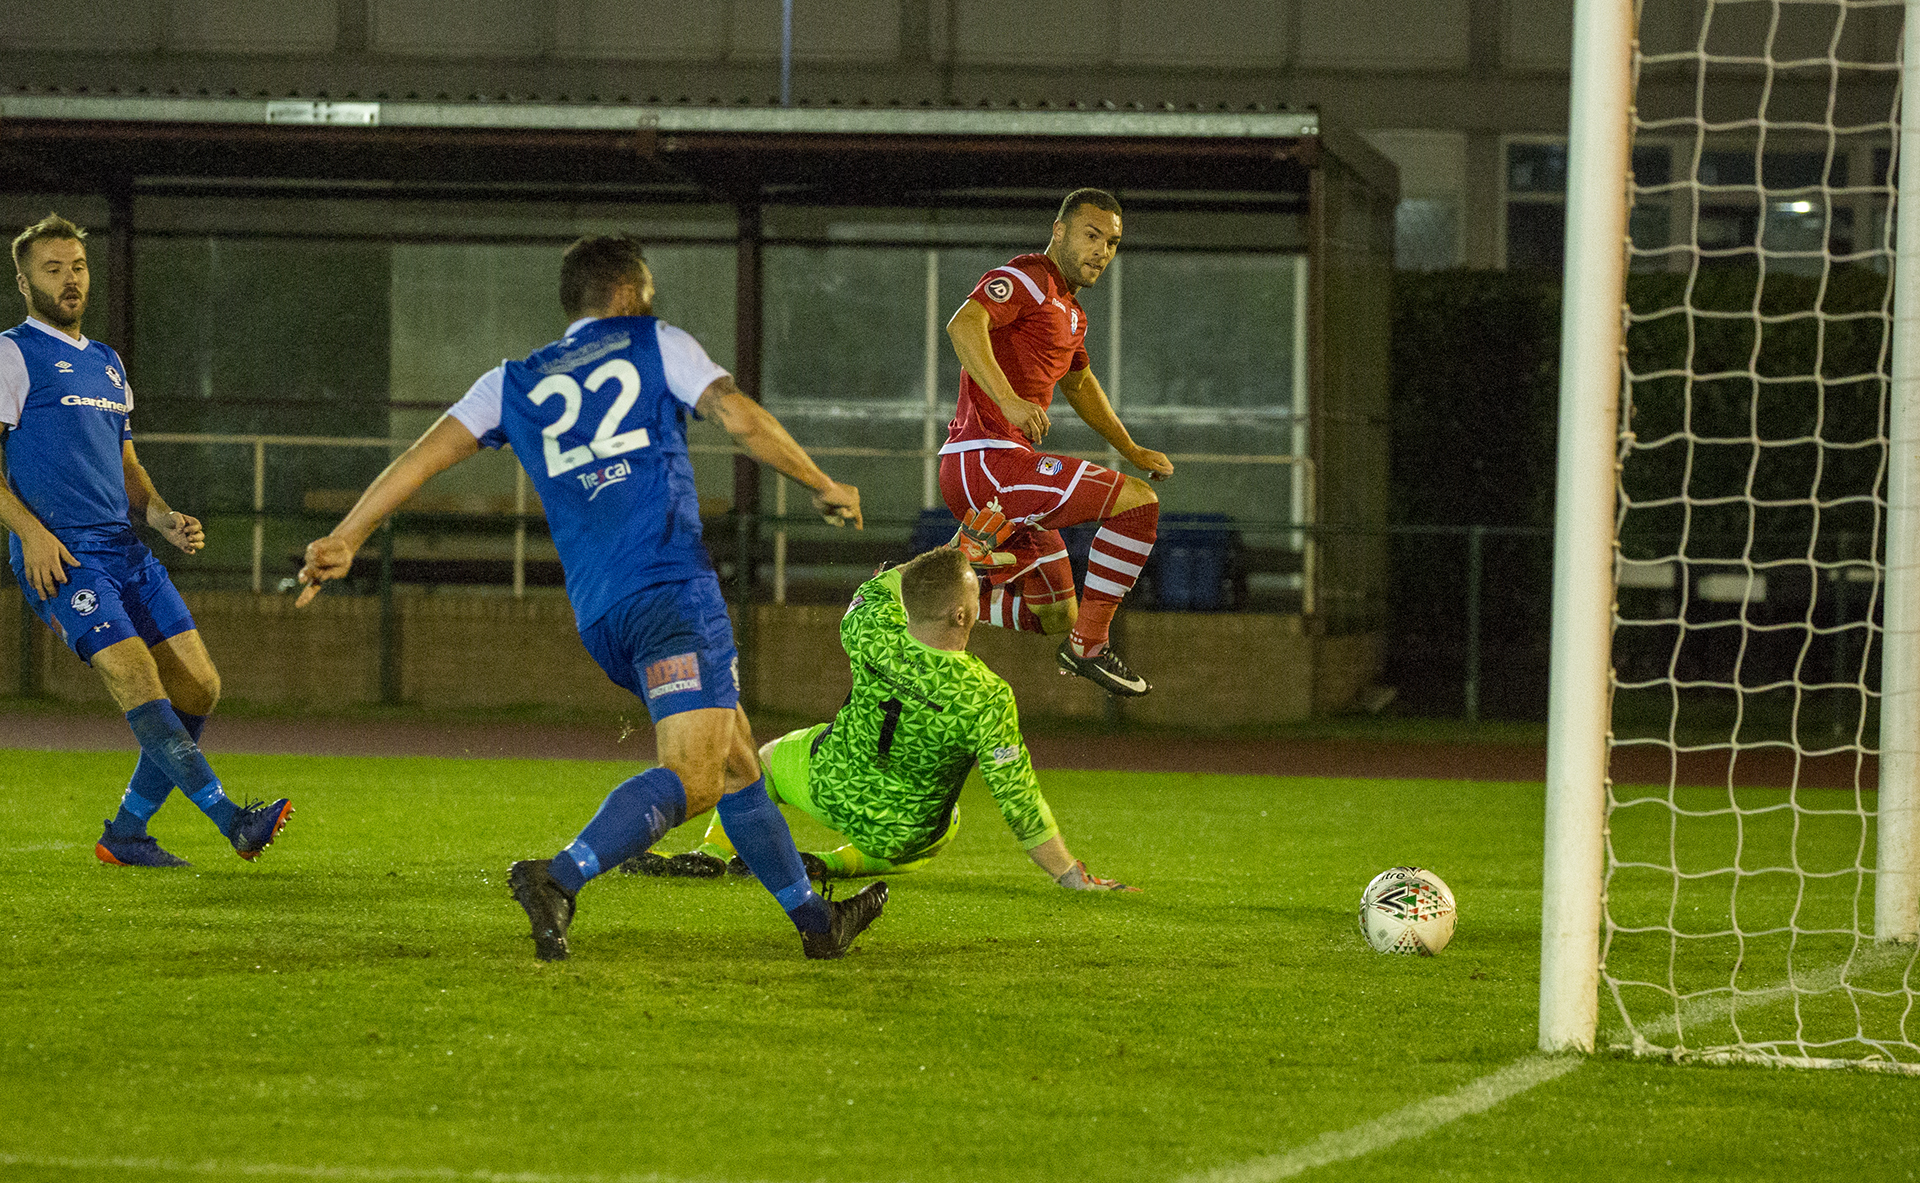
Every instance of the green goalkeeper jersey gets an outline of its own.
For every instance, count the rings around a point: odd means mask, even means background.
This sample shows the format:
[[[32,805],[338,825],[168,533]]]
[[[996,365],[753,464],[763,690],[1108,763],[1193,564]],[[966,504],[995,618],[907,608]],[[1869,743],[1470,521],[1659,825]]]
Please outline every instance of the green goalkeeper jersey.
[[[944,833],[965,779],[975,762],[1010,828],[1028,850],[1057,835],[1057,825],[1042,795],[1019,730],[1017,709],[1011,687],[970,652],[932,648],[910,635],[900,595],[901,574],[891,569],[862,584],[841,621],[841,639],[852,670],[852,692],[812,752],[810,792],[824,820],[866,853],[898,862],[923,850]]]

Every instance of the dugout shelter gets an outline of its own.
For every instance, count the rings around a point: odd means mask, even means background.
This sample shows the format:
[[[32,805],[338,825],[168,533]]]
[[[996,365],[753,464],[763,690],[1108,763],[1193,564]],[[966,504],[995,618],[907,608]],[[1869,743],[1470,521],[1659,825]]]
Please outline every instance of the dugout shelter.
[[[0,203],[21,223],[55,206],[93,228],[96,289],[89,324],[126,356],[140,399],[136,438],[166,488],[193,491],[231,544],[182,579],[209,621],[264,611],[297,543],[339,514],[345,498],[488,364],[553,336],[551,259],[576,234],[628,227],[652,245],[664,315],[686,325],[836,473],[861,485],[873,527],[864,538],[837,537],[790,514],[785,483],[706,438],[696,462],[714,558],[744,604],[743,650],[772,635],[832,635],[802,601],[836,598],[852,573],[897,554],[922,509],[939,504],[931,473],[958,372],[939,326],[985,267],[1042,245],[1053,207],[1068,189],[1091,183],[1118,193],[1126,209],[1125,269],[1086,294],[1095,367],[1136,436],[1173,455],[1186,479],[1165,488],[1165,511],[1226,515],[1247,546],[1255,610],[1161,627],[1139,612],[1130,647],[1168,692],[1140,705],[1175,723],[1272,721],[1342,707],[1373,679],[1384,621],[1389,298],[1397,172],[1366,144],[1298,110],[851,106],[542,100],[348,101],[312,96],[35,92],[0,95]],[[459,632],[434,612],[456,586],[509,588],[515,602],[550,581],[538,508],[502,465],[444,477],[381,552],[362,554],[378,600],[377,667],[358,696],[445,701],[473,679],[429,669],[428,639]],[[23,642],[5,684],[54,689],[66,678],[21,614]],[[1271,649],[1274,686],[1203,691],[1250,647]],[[790,640],[758,661],[761,700],[797,682],[777,669],[812,659]],[[1099,458],[1105,446],[1076,422],[1059,447]],[[222,652],[230,686],[249,698],[245,657]],[[1077,713],[1065,699],[1028,703],[1030,714]],[[394,593],[394,583],[443,589],[438,601]]]

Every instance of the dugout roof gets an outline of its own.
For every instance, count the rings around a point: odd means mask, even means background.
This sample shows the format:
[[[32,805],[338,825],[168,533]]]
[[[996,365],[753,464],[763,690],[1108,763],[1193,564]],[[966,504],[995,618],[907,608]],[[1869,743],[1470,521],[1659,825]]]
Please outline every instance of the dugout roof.
[[[261,184],[339,189],[377,185],[391,193],[578,197],[809,204],[991,205],[1096,182],[1138,200],[1208,209],[1304,203],[1323,153],[1334,152],[1378,190],[1398,189],[1392,167],[1359,140],[1328,135],[1314,112],[1270,111],[869,107],[643,106],[531,101],[381,102],[134,95],[27,94],[0,97],[0,176],[15,190],[68,191],[163,183],[170,189]]]

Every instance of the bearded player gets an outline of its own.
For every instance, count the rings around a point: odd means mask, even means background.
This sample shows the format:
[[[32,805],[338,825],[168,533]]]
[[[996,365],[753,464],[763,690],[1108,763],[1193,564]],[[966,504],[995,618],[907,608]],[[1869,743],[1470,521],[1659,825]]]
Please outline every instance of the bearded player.
[[[220,678],[187,607],[163,567],[129,524],[135,512],[166,541],[190,556],[206,545],[202,524],[163,500],[135,452],[129,423],[134,399],[123,361],[113,349],[81,332],[91,286],[83,228],[51,213],[12,240],[16,280],[27,307],[27,320],[0,335],[0,441],[4,441],[6,480],[0,484],[0,521],[11,533],[10,562],[30,609],[99,675],[142,750],[115,817],[108,820],[93,853],[104,864],[154,868],[186,867],[188,861],[160,848],[147,823],[177,786],[217,827],[240,857],[252,861],[276,839],[293,809],[287,799],[241,806],[231,802],[197,742],[219,698]]]
[[[852,693],[832,721],[791,732],[759,750],[770,798],[800,809],[850,841],[837,849],[802,855],[811,876],[822,880],[896,873],[917,867],[944,849],[957,830],[957,798],[975,762],[1009,827],[1035,863],[1064,887],[1076,890],[1136,890],[1089,873],[1068,850],[1040,789],[1020,733],[1016,704],[1010,686],[966,649],[979,613],[979,580],[961,551],[939,547],[862,584],[841,621],[841,639],[852,669]],[[669,858],[649,852],[628,865],[635,872],[710,878],[724,872],[733,849],[716,815],[698,849]]]
[[[1049,413],[1055,386],[1075,412],[1125,459],[1158,480],[1174,472],[1167,455],[1135,444],[1091,370],[1085,344],[1087,321],[1075,293],[1093,284],[1115,257],[1122,230],[1118,199],[1099,189],[1077,189],[1063,199],[1045,252],[1019,256],[984,275],[946,328],[963,367],[957,410],[941,453],[940,484],[945,503],[958,519],[998,512],[1017,527],[999,554],[988,554],[965,532],[956,541],[986,576],[980,611],[987,624],[1065,636],[1056,657],[1064,672],[1086,677],[1114,695],[1141,696],[1152,687],[1124,664],[1109,642],[1110,623],[1121,600],[1136,581],[1157,537],[1158,497],[1146,482],[1076,458],[1039,451],[1051,427]],[[1058,529],[1095,520],[1102,522],[1091,546],[1083,600],[1076,600],[1068,554]]]

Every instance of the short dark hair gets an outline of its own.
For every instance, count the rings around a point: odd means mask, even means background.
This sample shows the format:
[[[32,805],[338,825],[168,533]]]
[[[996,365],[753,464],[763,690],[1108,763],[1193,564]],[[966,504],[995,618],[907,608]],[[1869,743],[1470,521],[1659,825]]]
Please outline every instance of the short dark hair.
[[[1069,193],[1062,202],[1055,220],[1064,223],[1070,220],[1073,213],[1083,206],[1090,205],[1118,216],[1121,214],[1121,207],[1117,198],[1108,191],[1095,188],[1080,188]]]
[[[964,603],[965,581],[970,564],[961,551],[941,546],[905,563],[901,569],[901,588],[902,602],[911,621],[928,620],[941,617]]]
[[[17,271],[24,273],[26,256],[33,243],[44,240],[70,240],[84,243],[86,232],[83,228],[56,213],[51,212],[45,217],[24,229],[12,242],[12,252]]]
[[[640,243],[628,235],[584,236],[570,245],[563,255],[560,277],[560,301],[564,314],[570,318],[578,317],[585,309],[603,307],[616,287],[627,282],[637,282],[638,273],[646,264]]]

